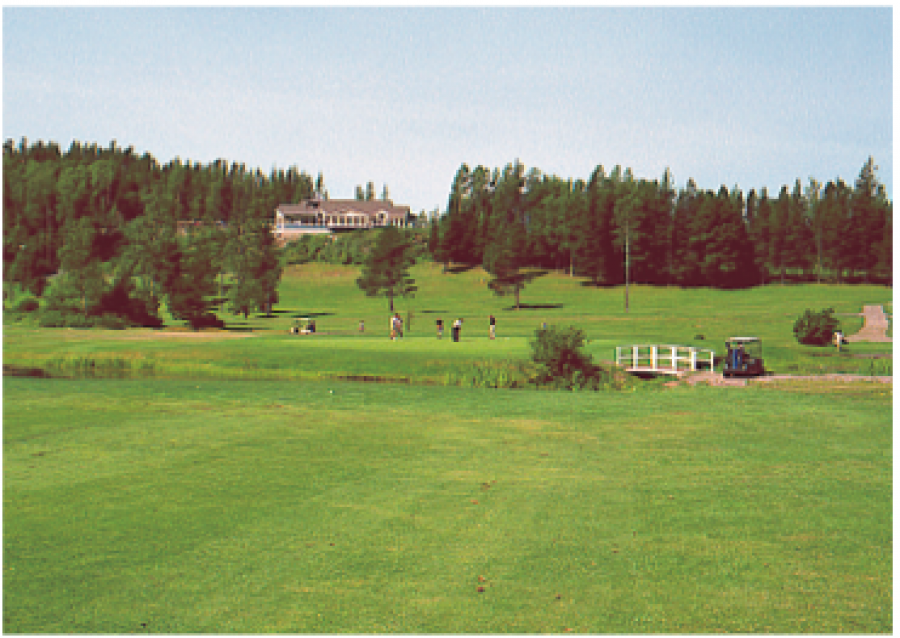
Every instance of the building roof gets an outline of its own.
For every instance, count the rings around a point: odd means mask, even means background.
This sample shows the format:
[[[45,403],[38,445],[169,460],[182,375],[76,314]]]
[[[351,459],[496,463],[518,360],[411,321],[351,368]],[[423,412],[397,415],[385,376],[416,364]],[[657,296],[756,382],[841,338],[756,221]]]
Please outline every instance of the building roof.
[[[292,214],[321,212],[331,214],[343,214],[354,212],[372,215],[383,211],[390,217],[407,216],[411,209],[407,206],[395,206],[391,200],[358,200],[354,199],[346,200],[330,199],[326,200],[305,200],[297,204],[280,204],[277,209],[283,214]]]

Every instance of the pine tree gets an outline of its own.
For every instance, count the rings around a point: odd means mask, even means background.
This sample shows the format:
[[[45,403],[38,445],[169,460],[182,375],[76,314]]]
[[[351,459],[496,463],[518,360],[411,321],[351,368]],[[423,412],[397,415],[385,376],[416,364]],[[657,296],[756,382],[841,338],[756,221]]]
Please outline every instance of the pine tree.
[[[84,217],[69,224],[65,231],[67,240],[60,253],[62,276],[69,289],[76,291],[80,299],[81,313],[86,316],[98,302],[106,288],[104,274],[103,261],[97,253],[97,247],[99,232],[90,218]]]
[[[356,281],[357,285],[368,297],[384,296],[388,298],[390,312],[394,313],[394,299],[399,296],[406,297],[414,296],[416,290],[415,281],[409,276],[409,269],[414,263],[410,243],[398,228],[388,226],[378,231],[378,236],[362,268],[362,274]]]
[[[215,230],[205,227],[177,238],[177,247],[170,254],[162,273],[162,289],[166,296],[168,310],[175,319],[186,321],[194,330],[207,326],[220,326],[224,323],[216,317],[213,310],[217,303],[216,296],[217,289],[216,277],[220,269],[217,257],[217,247],[221,239]]]
[[[525,235],[524,228],[519,224],[515,224],[508,231],[502,242],[496,242],[487,248],[485,268],[491,276],[487,286],[498,296],[514,295],[515,309],[520,309],[520,294],[530,278],[522,269],[525,243]]]
[[[270,314],[273,305],[277,300],[277,287],[282,270],[272,234],[266,222],[248,215],[229,226],[226,244],[224,266],[231,274],[233,281],[228,293],[229,309],[235,313],[242,313],[246,319],[250,311],[257,310]]]
[[[879,262],[879,250],[884,251],[883,237],[885,233],[887,203],[883,187],[878,181],[876,173],[878,167],[874,163],[874,159],[870,156],[862,168],[855,184],[850,203],[850,223],[848,231],[850,248],[850,263],[852,268],[863,272],[866,280]]]
[[[809,205],[803,195],[801,182],[798,178],[791,194],[785,233],[785,249],[784,264],[788,267],[804,271],[810,269],[814,263],[812,259],[815,252],[815,238],[808,214]]]

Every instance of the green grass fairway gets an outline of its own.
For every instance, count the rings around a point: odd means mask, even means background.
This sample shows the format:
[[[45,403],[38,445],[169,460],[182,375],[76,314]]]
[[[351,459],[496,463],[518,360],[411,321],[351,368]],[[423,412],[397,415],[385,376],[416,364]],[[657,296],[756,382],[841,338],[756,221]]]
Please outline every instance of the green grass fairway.
[[[753,386],[745,388],[680,387],[652,392],[553,393],[321,381],[198,379],[6,379],[3,385],[3,631],[9,633],[615,633],[890,633],[892,629],[892,449],[890,385],[868,383]]]
[[[583,285],[581,280],[552,272],[538,277],[522,292],[522,309],[515,310],[509,297],[496,297],[486,286],[487,275],[480,269],[444,275],[440,265],[424,263],[412,269],[419,291],[413,299],[396,299],[396,307],[406,322],[407,336],[401,343],[388,340],[388,300],[367,297],[356,287],[357,268],[311,264],[287,269],[280,288],[280,301],[272,318],[252,314],[248,319],[227,315],[229,330],[191,333],[172,320],[165,331],[141,330],[120,331],[43,329],[8,323],[4,329],[4,363],[25,366],[59,368],[68,373],[80,372],[82,366],[108,367],[111,373],[132,373],[190,377],[298,378],[312,376],[371,375],[445,384],[449,375],[459,377],[488,362],[526,359],[530,352],[528,341],[543,322],[582,328],[590,340],[587,349],[597,360],[613,360],[616,345],[655,344],[695,345],[724,354],[724,340],[732,336],[758,336],[763,339],[766,368],[780,374],[849,373],[887,375],[892,374],[891,344],[853,344],[838,354],[834,348],[805,347],[796,342],[791,328],[804,310],[833,307],[837,313],[859,313],[866,304],[883,304],[890,310],[891,289],[883,286],[773,285],[741,291],[632,286],[630,313],[624,313],[622,288],[597,288]],[[288,335],[289,328],[298,317],[315,317],[321,334],[301,337]],[[465,319],[461,344],[450,343],[449,324],[457,316]],[[498,340],[488,340],[488,315],[496,315]],[[440,316],[448,327],[442,342],[436,339],[434,322]],[[862,324],[857,317],[845,317],[849,328],[858,329]],[[357,324],[364,319],[367,330],[360,335]]]
[[[488,291],[480,268],[446,275],[433,263],[414,267],[418,296],[396,301],[408,332],[403,341],[389,341],[387,300],[367,298],[354,285],[359,269],[312,264],[287,269],[274,316],[228,317],[228,330],[192,332],[170,321],[165,331],[40,329],[5,317],[3,364],[48,371],[59,378],[3,378],[3,631],[10,633],[691,633],[888,633],[892,631],[892,385],[864,382],[774,381],[738,389],[639,382],[615,393],[490,390],[469,387],[512,370],[530,355],[529,340],[542,322],[583,328],[594,360],[612,360],[615,346],[638,343],[694,345],[721,351],[728,336],[762,336],[767,368],[777,373],[892,374],[891,344],[853,344],[842,351],[797,345],[791,327],[806,308],[858,314],[866,304],[882,304],[892,313],[890,287],[778,284],[744,291],[632,287],[630,313],[623,312],[623,288],[595,288],[556,272],[539,276],[524,290],[521,310]],[[465,318],[462,343],[435,339],[434,320]],[[294,337],[287,330],[300,317],[317,318],[319,335]],[[489,314],[498,317],[497,340],[488,340]],[[395,383],[345,382],[340,378],[362,376]],[[847,317],[847,331],[862,326],[857,317]]]

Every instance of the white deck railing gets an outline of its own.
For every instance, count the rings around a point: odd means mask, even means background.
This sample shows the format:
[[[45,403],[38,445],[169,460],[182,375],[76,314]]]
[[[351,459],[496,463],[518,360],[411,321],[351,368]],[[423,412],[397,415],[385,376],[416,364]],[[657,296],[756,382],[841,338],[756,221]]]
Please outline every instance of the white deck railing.
[[[669,374],[677,374],[682,372],[704,370],[714,371],[715,352],[711,350],[688,346],[670,345],[631,345],[616,347],[616,364],[624,367],[627,371]]]

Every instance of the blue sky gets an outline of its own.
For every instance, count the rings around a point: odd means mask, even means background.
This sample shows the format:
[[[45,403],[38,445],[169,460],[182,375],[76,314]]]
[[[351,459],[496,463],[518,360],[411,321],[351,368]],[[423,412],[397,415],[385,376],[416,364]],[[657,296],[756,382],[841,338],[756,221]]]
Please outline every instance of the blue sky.
[[[822,182],[839,177],[852,184],[869,155],[875,156],[879,177],[892,197],[892,8],[798,8],[571,7],[423,8],[377,7],[165,8],[3,8],[3,138],[56,141],[65,149],[73,139],[106,145],[112,140],[166,162],[175,157],[205,163],[221,158],[268,171],[294,165],[315,177],[321,170],[331,198],[353,198],[355,186],[374,181],[378,195],[386,183],[394,201],[419,210],[445,209],[453,176],[461,164],[500,167],[518,158],[524,165],[566,178],[587,179],[596,165],[631,167],[637,178],[657,179],[669,166],[679,187],[692,177],[701,188],[779,189],[813,177]]]

